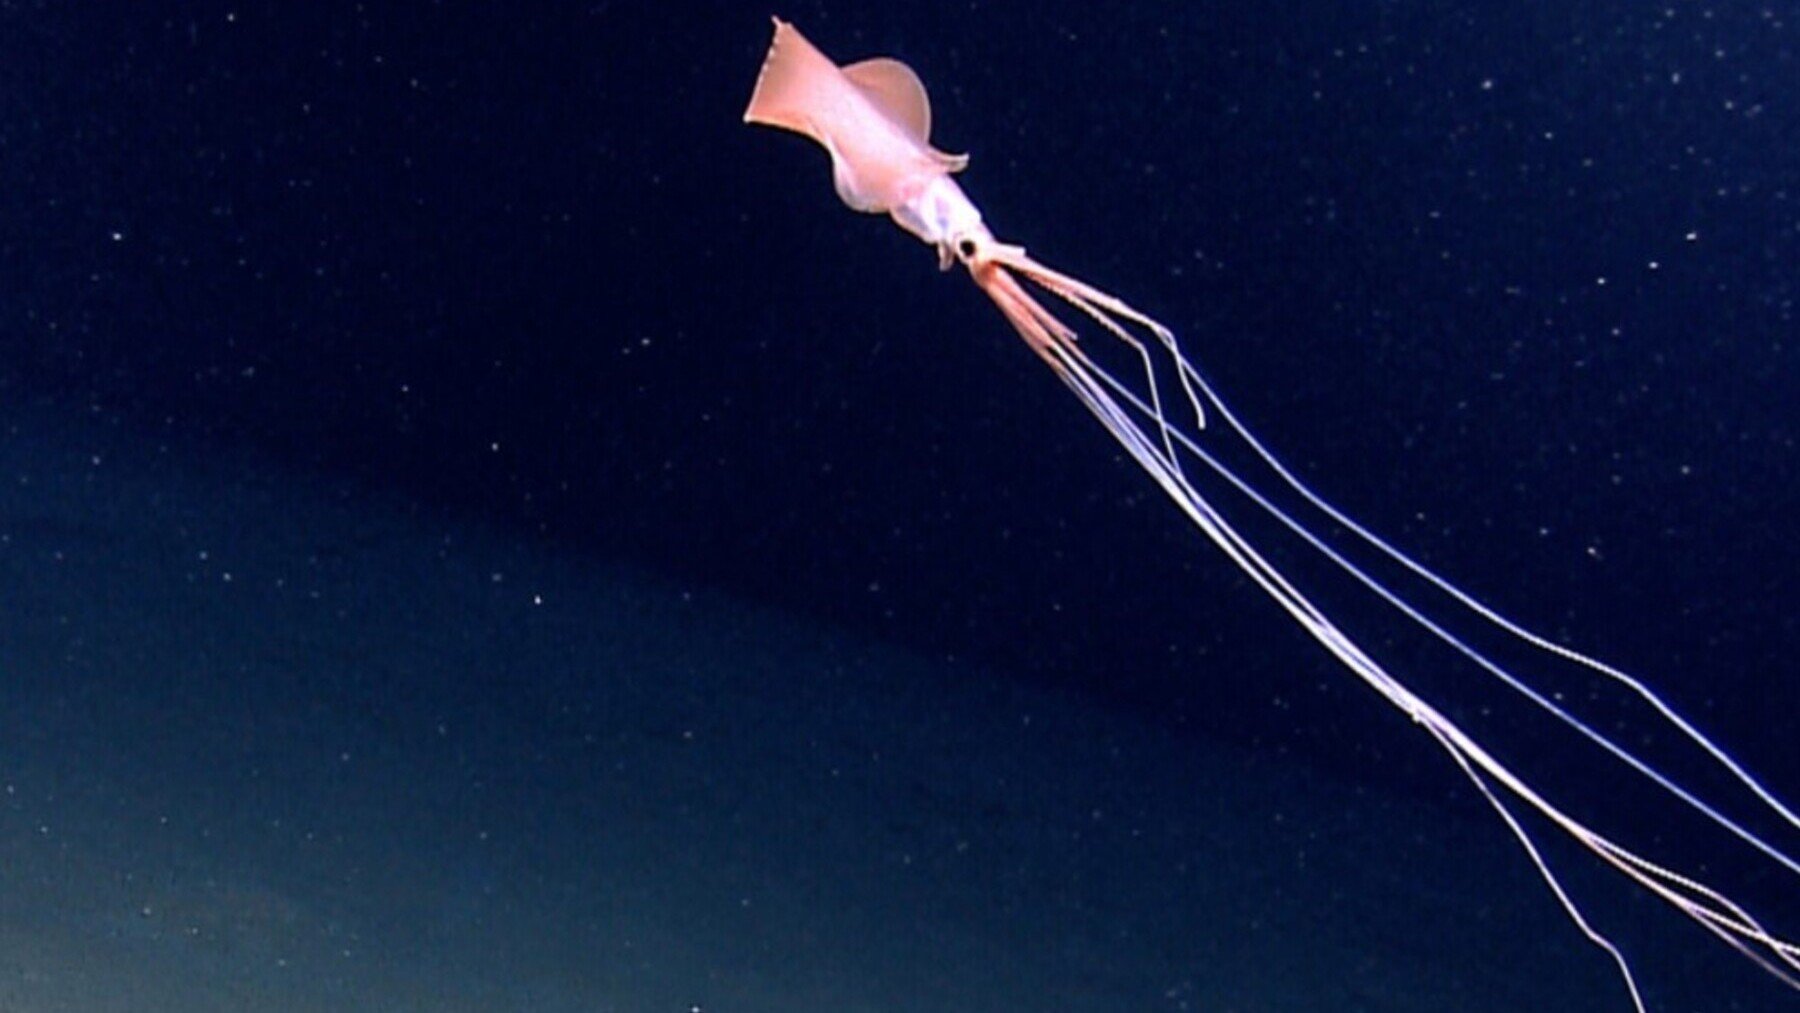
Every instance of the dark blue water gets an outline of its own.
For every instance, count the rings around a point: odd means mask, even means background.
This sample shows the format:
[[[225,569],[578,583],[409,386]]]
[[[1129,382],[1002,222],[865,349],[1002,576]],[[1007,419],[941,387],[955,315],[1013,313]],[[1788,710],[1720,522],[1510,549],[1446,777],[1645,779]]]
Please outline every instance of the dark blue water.
[[[1443,849],[1442,911],[1491,905],[1453,873],[1463,841],[1522,894],[1538,887],[1442,755],[1306,640],[1137,474],[968,283],[887,222],[843,209],[816,147],[738,122],[768,36],[767,11],[720,3],[366,7],[327,2],[193,7],[12,5],[0,12],[0,396],[6,404],[6,779],[36,801],[7,811],[16,867],[42,869],[46,798],[79,797],[81,881],[236,883],[188,947],[125,888],[59,946],[123,945],[172,976],[207,961],[222,996],[299,924],[295,961],[329,964],[347,924],[400,955],[289,1005],[383,1002],[498,1009],[706,1002],[708,1008],[818,1008],[868,989],[872,1008],[985,1008],[1027,995],[1090,1009],[1194,1008],[1531,1008],[1558,995],[1626,1009],[1606,962],[1543,906],[1467,928],[1471,948],[1541,931],[1558,964],[1534,998],[1504,992],[1546,955],[1416,952],[1385,927],[1358,961],[1345,928],[1294,994],[1275,946],[1237,954],[1182,949],[1196,918],[1233,940],[1277,923],[1296,953],[1328,884],[1297,869],[1354,855],[1365,905],[1318,914],[1319,925],[1356,926],[1420,854]],[[938,145],[973,157],[962,182],[999,235],[1165,319],[1250,424],[1340,505],[1521,620],[1646,676],[1790,796],[1800,794],[1797,682],[1800,197],[1800,13],[1755,5],[1296,3],[1230,5],[799,4],[779,10],[836,59],[900,55],[932,88]],[[1344,586],[1318,592],[1408,678],[1610,825],[1800,925],[1795,882],[1694,828],[1591,751],[1506,704]],[[1656,1008],[1782,1009],[1793,1001],[1700,932],[1670,923],[1645,953],[1694,952],[1680,972],[1639,971]],[[112,1008],[104,979],[78,992],[39,923],[67,899],[38,874],[0,925],[20,1009]],[[432,1000],[407,977],[548,910],[566,941],[629,921],[634,955],[609,972],[567,976],[588,948],[522,944]],[[684,951],[682,919],[770,868],[793,910],[853,910],[826,930],[719,913]],[[1258,858],[1221,875],[1280,910],[1157,884],[1199,864],[1197,838]],[[1553,669],[1541,675],[1636,747],[1667,747],[1640,710]],[[845,856],[943,847],[934,905]],[[1065,910],[1112,946],[987,932],[1004,911]],[[1680,920],[1603,875],[1571,873],[1612,924]],[[891,967],[820,955],[812,986],[804,953],[832,934],[897,952]],[[1221,765],[1256,765],[1231,821],[1204,814]],[[1149,784],[1086,852],[1080,813]],[[994,738],[1030,710],[1086,746]],[[412,855],[425,882],[377,904],[384,865]],[[1287,781],[1318,787],[1294,812],[1251,804]],[[700,843],[659,865],[653,841],[687,820]],[[953,952],[971,964],[925,989],[906,968],[939,966]],[[714,752],[664,755],[704,728],[730,729]],[[923,721],[914,752],[854,775]],[[1031,955],[980,987],[986,951]],[[627,890],[659,869],[692,898]],[[1668,761],[1708,792],[1726,789],[1675,750]],[[756,846],[719,869],[736,819]],[[1109,971],[1069,992],[1057,974],[1090,963]],[[615,846],[593,828],[643,817]],[[1251,521],[1303,575],[1309,564]],[[808,819],[814,846],[781,843]]]

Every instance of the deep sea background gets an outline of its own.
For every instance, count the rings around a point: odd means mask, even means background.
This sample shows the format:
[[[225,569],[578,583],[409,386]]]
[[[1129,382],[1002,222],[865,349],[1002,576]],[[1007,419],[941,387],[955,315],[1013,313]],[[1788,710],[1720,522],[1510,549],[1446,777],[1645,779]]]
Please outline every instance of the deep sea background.
[[[1479,824],[1488,817],[1435,748],[1316,648],[1192,530],[1032,357],[970,283],[887,222],[840,206],[822,153],[802,139],[739,123],[768,35],[767,9],[726,3],[0,3],[0,397],[136,452],[304,477],[340,498],[493,532],[579,566],[615,567],[903,650],[979,682],[1044,693],[1192,744],[1287,762],[1350,793],[1372,790]],[[1334,501],[1519,619],[1647,677],[1789,796],[1799,795],[1800,489],[1800,9],[1785,3],[1186,2],[881,4],[792,1],[777,12],[838,60],[901,56],[932,89],[938,145],[973,156],[961,180],[998,235],[1162,318],[1250,424]],[[1508,755],[1732,885],[1793,932],[1800,890],[1618,787],[1618,771],[1543,724],[1507,731]],[[1505,706],[1341,589],[1322,592],[1425,690],[1474,722],[1511,720]],[[1731,965],[1726,989],[1750,1010],[1793,1005]],[[47,561],[14,560],[0,601],[24,609]],[[1640,711],[1601,696],[1596,721],[1648,728]],[[462,702],[478,714],[516,691],[500,679]],[[1722,965],[1733,955],[1691,931],[1684,937]],[[566,701],[603,690],[578,681],[555,689]],[[1628,741],[1661,749],[1667,736],[1626,730]],[[1591,681],[1555,686],[1585,700]]]

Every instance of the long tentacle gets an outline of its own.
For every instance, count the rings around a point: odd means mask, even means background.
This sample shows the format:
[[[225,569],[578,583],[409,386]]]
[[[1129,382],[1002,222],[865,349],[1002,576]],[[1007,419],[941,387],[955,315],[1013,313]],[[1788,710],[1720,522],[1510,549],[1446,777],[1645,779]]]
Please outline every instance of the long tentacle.
[[[1773,934],[1725,895],[1630,850],[1562,810],[1477,743],[1463,729],[1399,681],[1332,622],[1212,506],[1184,473],[1178,447],[1408,618],[1698,812],[1798,875],[1800,863],[1692,793],[1624,746],[1589,725],[1426,615],[1418,606],[1364,570],[1250,484],[1169,419],[1160,401],[1152,357],[1126,325],[1143,327],[1170,354],[1198,426],[1204,424],[1208,403],[1277,475],[1311,505],[1478,616],[1532,646],[1612,678],[1631,689],[1791,823],[1794,814],[1729,755],[1633,677],[1521,628],[1346,516],[1307,487],[1249,432],[1184,356],[1170,330],[1116,297],[1034,262],[1017,247],[1002,247],[971,269],[977,280],[1017,329],[1101,423],[1203,532],[1336,658],[1431,734],[1503,819],[1578,928],[1616,962],[1639,1011],[1644,1008],[1629,966],[1613,943],[1591,926],[1561,885],[1529,834],[1493,788],[1500,786],[1612,866],[1742,952],[1791,987],[1800,989],[1800,945]],[[1146,395],[1111,375],[1080,348],[1073,332],[1025,291],[1014,272],[1066,302],[1138,352],[1144,364]]]

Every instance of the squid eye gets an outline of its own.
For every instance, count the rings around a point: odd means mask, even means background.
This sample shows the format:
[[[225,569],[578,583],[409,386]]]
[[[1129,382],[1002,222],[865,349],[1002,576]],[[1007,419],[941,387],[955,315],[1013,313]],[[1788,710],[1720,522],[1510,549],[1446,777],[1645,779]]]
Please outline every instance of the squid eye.
[[[977,248],[975,241],[970,238],[963,238],[957,243],[956,248],[959,256],[965,260],[971,259],[975,255]]]

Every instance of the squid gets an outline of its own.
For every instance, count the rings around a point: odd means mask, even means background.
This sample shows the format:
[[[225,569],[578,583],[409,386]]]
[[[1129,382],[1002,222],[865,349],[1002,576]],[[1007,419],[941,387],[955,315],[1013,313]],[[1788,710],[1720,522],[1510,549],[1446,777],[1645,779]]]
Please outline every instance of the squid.
[[[775,17],[774,35],[743,116],[745,122],[797,132],[826,149],[838,197],[854,211],[888,215],[899,227],[936,249],[940,271],[960,264],[1020,337],[1202,534],[1335,660],[1428,735],[1502,822],[1576,929],[1611,960],[1637,1013],[1647,1011],[1632,965],[1620,947],[1585,915],[1538,844],[1537,834],[1552,827],[1786,984],[1800,991],[1800,944],[1767,928],[1742,904],[1691,872],[1663,863],[1578,815],[1435,705],[1335,621],[1302,583],[1249,539],[1218,504],[1222,494],[1270,519],[1373,597],[1503,686],[1774,866],[1775,882],[1791,888],[1800,870],[1793,842],[1800,816],[1755,774],[1637,676],[1564,645],[1507,617],[1337,507],[1292,469],[1244,423],[1185,354],[1171,329],[1106,291],[1042,264],[1019,246],[998,241],[956,179],[970,159],[932,147],[930,101],[919,77],[906,63],[882,57],[839,66],[790,24]],[[1571,666],[1632,696],[1741,794],[1736,807],[1751,806],[1788,841],[1784,846],[1678,781],[1627,743],[1583,720],[1569,706],[1457,631],[1446,611],[1556,665]],[[1122,348],[1131,373],[1110,369],[1082,343],[1071,320],[1093,327]],[[1364,557],[1405,575],[1405,582],[1378,577]],[[1243,459],[1263,478],[1257,482],[1236,460]],[[1226,441],[1236,441],[1236,457],[1221,452]]]

